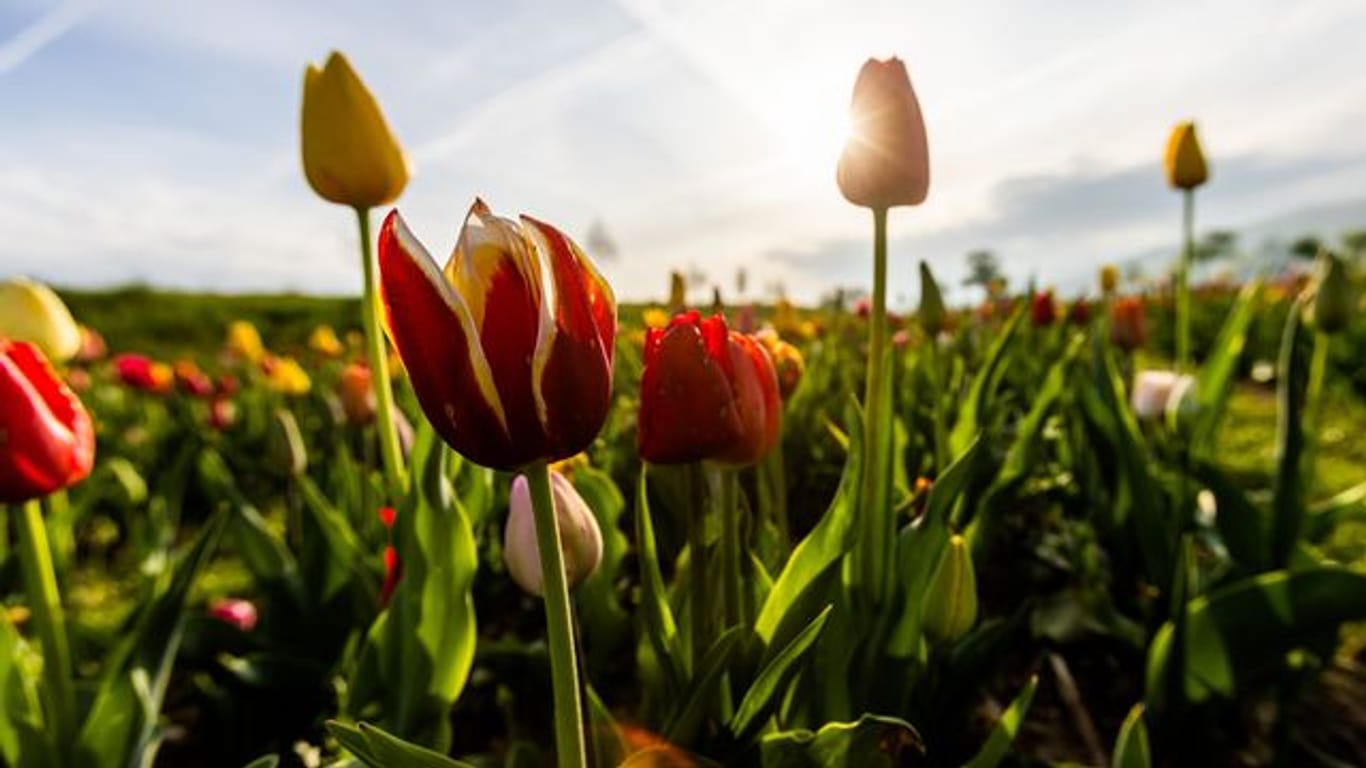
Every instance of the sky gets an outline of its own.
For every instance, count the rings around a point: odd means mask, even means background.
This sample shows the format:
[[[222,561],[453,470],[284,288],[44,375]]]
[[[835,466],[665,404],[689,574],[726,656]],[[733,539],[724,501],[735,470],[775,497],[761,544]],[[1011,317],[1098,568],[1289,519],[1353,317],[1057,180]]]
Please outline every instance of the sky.
[[[990,247],[1012,279],[1078,291],[1101,264],[1173,244],[1181,215],[1179,197],[1164,185],[1160,164],[1167,133],[1178,120],[1195,119],[1210,161],[1212,182],[1198,193],[1197,227],[1242,227],[1310,208],[1366,200],[1366,86],[1359,51],[1366,29],[1366,4],[1356,0],[1206,0],[1099,3],[1090,0],[918,2],[658,0],[451,2],[79,0],[4,0],[0,16],[0,276],[18,273],[72,287],[135,282],[193,289],[356,293],[361,281],[353,216],[313,195],[299,168],[298,125],[304,67],[344,50],[376,94],[412,161],[415,176],[397,205],[428,250],[444,259],[475,194],[506,216],[526,211],[583,238],[598,221],[617,248],[600,266],[623,299],[663,298],[671,269],[702,273],[733,296],[736,270],[747,271],[749,298],[769,298],[779,289],[800,302],[871,281],[869,213],[842,200],[834,181],[854,78],[866,57],[905,59],[926,119],[933,178],[927,203],[891,213],[891,291],[895,305],[916,295],[915,262],[925,258],[949,286],[962,278],[966,251]]]

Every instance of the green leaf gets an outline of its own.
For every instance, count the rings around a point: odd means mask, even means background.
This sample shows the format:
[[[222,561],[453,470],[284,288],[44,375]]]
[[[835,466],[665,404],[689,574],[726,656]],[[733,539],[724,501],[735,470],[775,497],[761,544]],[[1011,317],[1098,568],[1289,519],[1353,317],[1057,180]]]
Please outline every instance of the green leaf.
[[[910,764],[914,758],[924,753],[923,739],[910,724],[896,718],[865,714],[853,723],[828,723],[815,732],[803,729],[770,734],[763,737],[760,743],[761,767],[766,768],[826,768],[834,766],[857,766],[861,768],[894,768]]]
[[[625,508],[625,500],[610,476],[596,469],[580,467],[573,470],[573,484],[594,514],[602,536],[602,557],[597,569],[575,589],[573,594],[576,613],[584,637],[582,645],[589,656],[589,670],[609,670],[623,651],[630,638],[631,626],[630,618],[623,606],[618,587],[622,562],[629,549],[629,540],[619,527],[620,518]]]
[[[1024,688],[1002,715],[999,722],[980,751],[966,764],[966,768],[994,768],[1005,757],[1029,710],[1037,687],[1038,680],[1036,676],[1031,678]]]
[[[1350,521],[1366,522],[1366,481],[1345,490],[1311,508],[1305,526],[1305,538],[1312,542],[1318,542],[1330,535],[1340,524]]]
[[[1223,541],[1234,561],[1251,573],[1257,573],[1267,570],[1270,566],[1269,522],[1265,513],[1248,498],[1245,492],[1216,465],[1198,460],[1193,470],[1196,476],[1215,497],[1217,512],[1215,522]]]
[[[796,671],[796,666],[819,636],[829,617],[833,606],[827,606],[796,638],[768,661],[747,691],[730,722],[729,728],[738,738],[743,739],[753,726],[759,725],[777,707],[779,695]]]
[[[1122,725],[1115,744],[1111,764],[1112,768],[1151,768],[1152,762],[1148,732],[1144,719],[1145,706],[1140,703],[1131,708]]]
[[[150,764],[158,744],[156,726],[174,660],[182,635],[188,595],[200,571],[215,551],[228,517],[221,513],[215,515],[203,526],[191,548],[160,587],[158,593],[140,616],[130,637],[114,652],[103,676],[76,746],[81,765],[96,768]]]
[[[370,749],[370,754],[375,758],[374,768],[471,768],[468,763],[458,761],[424,747],[407,742],[375,726],[362,722],[357,726],[366,739]]]
[[[949,439],[951,452],[955,455],[963,453],[974,438],[982,431],[984,418],[1005,369],[1002,365],[1007,350],[1025,315],[1026,307],[1022,304],[1011,316],[993,342],[982,366],[974,376],[967,395],[964,399]]]
[[[766,644],[773,642],[777,630],[788,611],[801,604],[800,596],[842,558],[852,544],[856,501],[860,492],[862,451],[861,419],[855,406],[851,406],[851,416],[845,420],[850,426],[848,454],[840,484],[828,509],[814,528],[796,547],[774,583],[755,623],[755,631]],[[800,617],[804,625],[808,618]]]
[[[718,694],[718,687],[743,634],[743,627],[737,625],[724,632],[703,657],[682,701],[682,705],[671,719],[664,731],[667,740],[676,743],[690,743],[702,724]]]
[[[334,720],[329,720],[325,724],[328,731],[338,742],[343,749],[350,753],[367,766],[376,766],[380,765],[372,751],[368,740],[356,725]]]
[[[367,554],[350,522],[323,494],[313,481],[305,474],[297,478],[309,524],[305,529],[305,554],[317,553],[305,558],[306,581],[321,602],[328,602],[353,581],[361,586],[372,605],[378,598],[378,588],[372,570],[366,566]]]
[[[1208,455],[1213,448],[1220,421],[1226,407],[1239,362],[1245,347],[1251,322],[1255,318],[1262,286],[1259,280],[1244,285],[1213,346],[1213,353],[1202,365],[1196,377],[1195,393],[1196,413],[1191,439],[1193,450],[1200,455]]]
[[[1184,673],[1184,699],[1198,703],[1212,696],[1235,698],[1243,684],[1284,665],[1286,653],[1335,629],[1345,622],[1366,620],[1366,575],[1335,567],[1324,567],[1311,570],[1271,572],[1233,584],[1190,602],[1185,612]],[[1150,647],[1147,668],[1148,703],[1150,708],[1164,704],[1173,656],[1175,625],[1169,621],[1158,633]]]
[[[1305,439],[1302,420],[1308,371],[1308,362],[1301,339],[1302,301],[1296,301],[1287,317],[1281,347],[1278,368],[1278,414],[1276,470],[1274,488],[1271,543],[1273,548],[1272,564],[1285,567],[1299,540],[1306,505],[1304,497],[1305,479],[1302,474],[1302,457],[1305,450]]]
[[[4,611],[0,611],[0,757],[6,765],[15,766],[32,764],[48,765],[53,758],[51,742],[44,735],[42,710],[37,684],[41,676],[38,662]]]
[[[243,768],[277,768],[279,761],[279,756],[271,754],[260,757],[246,764]]]
[[[662,576],[648,498],[646,483],[647,468],[642,467],[638,488],[636,510],[636,534],[639,551],[642,590],[641,601],[647,636],[674,690],[678,691],[688,676],[683,664],[676,624],[668,599],[668,590]]]

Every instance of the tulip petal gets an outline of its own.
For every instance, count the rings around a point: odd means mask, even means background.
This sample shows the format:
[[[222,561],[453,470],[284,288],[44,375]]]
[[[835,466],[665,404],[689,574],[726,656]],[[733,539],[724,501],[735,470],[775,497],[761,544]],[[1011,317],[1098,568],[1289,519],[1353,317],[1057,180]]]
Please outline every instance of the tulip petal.
[[[708,350],[718,337],[724,345],[725,325],[718,317],[703,322],[694,310],[675,318],[667,330],[652,329],[647,332],[637,437],[639,452],[645,460],[659,464],[685,463],[710,458],[736,440],[741,431],[741,421],[724,367],[729,364],[724,346],[717,357]]]
[[[42,496],[69,485],[88,475],[94,460],[94,434],[90,417],[74,394],[59,378],[35,347],[27,343],[0,341],[0,403],[5,404],[0,414],[0,502],[13,503]]]
[[[396,210],[388,215],[379,235],[379,260],[382,291],[390,334],[409,372],[416,394],[429,420],[448,443],[477,463],[497,468],[507,467],[514,450],[501,401],[469,311],[420,242],[415,239]]]
[[[775,369],[767,353],[757,341],[748,335],[731,332],[728,339],[727,354],[732,369],[731,384],[741,426],[740,436],[714,458],[724,463],[746,466],[755,463],[771,450],[778,438],[781,424],[781,401]]]

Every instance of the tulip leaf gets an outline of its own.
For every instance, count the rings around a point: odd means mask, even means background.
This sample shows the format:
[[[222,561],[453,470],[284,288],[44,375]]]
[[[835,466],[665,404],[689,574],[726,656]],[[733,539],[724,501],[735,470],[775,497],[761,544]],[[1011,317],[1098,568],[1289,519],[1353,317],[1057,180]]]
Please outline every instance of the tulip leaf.
[[[317,486],[306,474],[296,479],[306,510],[304,561],[305,584],[317,591],[317,599],[324,603],[330,601],[353,580],[362,587],[367,599],[373,603],[379,594],[373,573],[366,565],[366,554],[349,520],[325,497]]]
[[[0,611],[0,757],[6,765],[14,766],[32,764],[44,765],[52,756],[52,745],[43,728],[43,715],[36,682],[39,678],[37,667],[38,662],[4,611]]]
[[[333,720],[326,723],[327,728],[338,743],[364,765],[370,768],[468,768],[469,764],[451,758],[421,746],[407,742],[376,726],[363,722],[354,725]]]
[[[636,510],[636,530],[642,586],[641,605],[644,615],[647,636],[655,653],[665,670],[673,690],[679,690],[688,673],[681,666],[683,657],[678,646],[679,641],[675,619],[668,598],[668,590],[662,575],[648,498],[646,483],[647,470],[643,467],[638,486]]]
[[[279,764],[279,756],[271,754],[254,759],[242,768],[276,768]]]
[[[1285,663],[1286,653],[1327,633],[1335,632],[1342,623],[1366,620],[1366,576],[1340,567],[1319,567],[1311,570],[1276,571],[1240,581],[1192,601],[1186,606],[1183,649],[1179,655],[1173,652],[1175,628],[1173,621],[1162,626],[1149,648],[1147,678],[1149,707],[1159,706],[1168,699],[1169,665],[1181,659],[1184,699],[1197,703],[1212,697],[1234,698],[1243,686]]]
[[[1310,541],[1318,542],[1328,536],[1339,525],[1347,521],[1366,522],[1366,481],[1343,491],[1313,507],[1306,521],[1305,537]]]
[[[983,421],[991,400],[1004,372],[1003,362],[1011,342],[1025,315],[1025,305],[1020,305],[1008,320],[988,351],[985,361],[974,377],[960,409],[949,439],[951,452],[955,455],[960,455],[983,428]]]
[[[1243,287],[1215,342],[1212,355],[1206,359],[1196,377],[1195,388],[1196,415],[1192,438],[1193,451],[1206,456],[1212,448],[1220,420],[1224,412],[1242,353],[1246,345],[1250,325],[1255,316],[1261,292],[1261,281],[1254,281]]]
[[[744,633],[744,627],[737,625],[725,631],[701,659],[677,710],[664,730],[665,737],[673,743],[690,743],[700,728],[722,681],[740,639]]]
[[[190,589],[215,550],[228,518],[226,514],[219,513],[210,518],[200,530],[193,544],[171,573],[164,576],[156,594],[140,616],[130,636],[112,654],[77,742],[76,748],[80,765],[96,768],[150,764],[158,746],[157,721],[170,676],[173,661],[181,640]]]
[[[1111,768],[1151,768],[1152,760],[1148,731],[1144,720],[1145,706],[1140,703],[1132,707],[1122,724],[1114,746]]]
[[[1243,490],[1221,470],[1212,464],[1197,460],[1194,469],[1196,475],[1215,497],[1217,508],[1215,522],[1223,541],[1234,561],[1251,573],[1263,572],[1270,567],[1269,522],[1266,514],[1251,501]]]
[[[744,738],[754,726],[762,724],[764,718],[776,708],[779,694],[797,670],[797,664],[820,635],[829,617],[833,606],[827,606],[796,638],[768,661],[747,691],[730,722],[730,730],[739,738]]]
[[[815,732],[804,729],[768,734],[760,742],[761,768],[825,768],[829,766],[859,766],[863,768],[891,768],[912,764],[924,751],[924,743],[917,731],[909,723],[896,718],[865,714],[856,721],[828,723]]]
[[[1285,567],[1299,540],[1305,511],[1305,476],[1302,460],[1306,447],[1302,412],[1305,403],[1308,369],[1301,319],[1303,301],[1297,301],[1288,313],[1282,339],[1278,369],[1278,413],[1276,462],[1271,536],[1272,564]]]
[[[850,425],[850,442],[845,467],[838,490],[828,509],[814,528],[796,547],[774,583],[759,613],[754,630],[765,643],[771,643],[786,614],[799,603],[800,596],[843,557],[850,547],[861,475],[862,450],[861,419],[856,406],[851,406],[846,422]]]
[[[574,603],[584,637],[583,646],[589,657],[589,670],[608,670],[622,652],[630,638],[630,618],[624,609],[618,587],[621,566],[629,548],[629,541],[619,527],[620,518],[625,508],[625,500],[610,476],[594,468],[580,467],[573,471],[572,482],[596,518],[602,537],[602,557],[597,569],[574,590]]]
[[[1026,685],[1002,715],[1000,720],[979,752],[965,764],[965,768],[994,768],[1005,757],[1029,710],[1037,687],[1038,680],[1036,675]]]

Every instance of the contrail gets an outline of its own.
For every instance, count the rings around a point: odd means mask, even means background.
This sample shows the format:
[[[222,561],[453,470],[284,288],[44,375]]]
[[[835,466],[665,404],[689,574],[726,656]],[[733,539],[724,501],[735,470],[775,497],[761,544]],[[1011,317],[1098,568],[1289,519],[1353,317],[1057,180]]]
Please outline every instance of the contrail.
[[[75,0],[60,5],[11,38],[0,43],[0,75],[4,75],[20,66],[26,61],[90,16],[97,4],[88,0]]]

